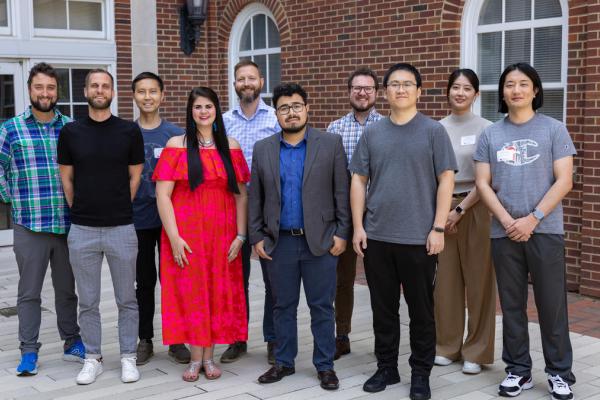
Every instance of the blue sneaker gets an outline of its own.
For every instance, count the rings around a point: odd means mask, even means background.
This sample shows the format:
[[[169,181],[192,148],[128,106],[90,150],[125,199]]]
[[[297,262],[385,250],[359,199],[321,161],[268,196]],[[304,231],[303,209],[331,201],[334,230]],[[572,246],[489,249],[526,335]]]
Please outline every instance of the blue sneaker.
[[[37,370],[37,366],[38,354],[35,352],[30,352],[22,354],[20,363],[16,369],[16,376],[29,376],[36,375],[38,371]]]
[[[65,361],[71,361],[76,362],[83,363],[85,359],[85,346],[81,340],[77,340],[77,341],[73,343],[70,347],[64,350],[63,359]]]

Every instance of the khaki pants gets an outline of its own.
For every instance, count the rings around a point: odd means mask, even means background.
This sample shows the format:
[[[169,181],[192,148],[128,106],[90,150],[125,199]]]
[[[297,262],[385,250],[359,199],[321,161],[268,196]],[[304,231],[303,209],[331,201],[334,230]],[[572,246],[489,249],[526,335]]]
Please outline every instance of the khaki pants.
[[[488,210],[480,200],[476,205],[467,211],[458,224],[458,233],[451,235],[446,234],[444,251],[439,255],[437,280],[434,294],[435,304],[436,336],[436,355],[455,360],[461,359],[480,364],[492,364],[494,360],[495,318],[496,297],[495,278],[491,260],[489,235],[491,219]],[[467,336],[463,343],[465,320],[465,291],[468,314]],[[462,198],[453,199],[453,208],[460,202]]]

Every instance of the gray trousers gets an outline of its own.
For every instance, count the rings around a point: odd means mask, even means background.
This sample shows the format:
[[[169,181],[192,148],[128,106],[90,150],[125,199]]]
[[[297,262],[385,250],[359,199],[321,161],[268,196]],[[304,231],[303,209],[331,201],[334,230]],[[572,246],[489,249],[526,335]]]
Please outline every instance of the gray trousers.
[[[564,239],[562,235],[548,234],[535,234],[526,242],[515,242],[507,238],[492,239],[492,255],[496,271],[498,291],[503,315],[503,360],[506,364],[506,372],[521,376],[531,376],[532,362],[529,351],[529,343],[527,309],[528,285],[528,274],[531,275],[536,307],[538,314],[546,373],[560,376],[569,384],[575,383],[575,377],[571,371],[573,356],[569,333],[566,293],[566,285],[564,251]]]
[[[19,322],[19,337],[21,353],[37,352],[42,344],[38,342],[41,319],[41,294],[43,283],[49,263],[51,267],[51,276],[55,294],[55,306],[59,336],[69,345],[79,339],[79,327],[77,323],[77,299],[73,274],[69,260],[66,235],[41,232],[34,232],[20,225],[14,225],[14,243],[13,250],[15,254],[20,278],[18,283],[17,304],[17,310]]]
[[[101,320],[99,308],[101,289],[101,268],[103,259],[105,255],[109,265],[118,312],[119,341],[121,357],[135,357],[138,331],[138,308],[135,290],[137,243],[137,237],[133,224],[113,227],[91,227],[72,224],[68,237],[68,242],[71,262],[79,296],[79,322],[81,326],[81,334],[86,350],[86,358],[101,358]]]

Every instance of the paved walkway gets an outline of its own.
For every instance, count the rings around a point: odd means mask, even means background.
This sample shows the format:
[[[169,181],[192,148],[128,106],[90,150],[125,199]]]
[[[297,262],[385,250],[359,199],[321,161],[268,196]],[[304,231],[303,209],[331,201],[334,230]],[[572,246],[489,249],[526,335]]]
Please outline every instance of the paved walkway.
[[[155,343],[156,356],[150,363],[140,368],[143,378],[138,382],[126,385],[120,382],[120,364],[118,359],[117,318],[108,268],[104,268],[101,309],[103,320],[105,370],[96,383],[88,386],[76,386],[74,379],[80,368],[80,364],[63,362],[60,358],[62,346],[56,331],[51,281],[47,280],[43,294],[44,311],[40,339],[44,344],[40,353],[40,372],[36,377],[20,378],[13,374],[19,357],[16,316],[6,317],[0,316],[0,399],[67,399],[80,400],[103,399],[121,400],[134,399],[215,399],[254,400],[258,399],[297,400],[316,398],[321,400],[348,399],[408,399],[410,372],[407,362],[409,356],[407,311],[404,302],[401,307],[402,333],[399,363],[402,383],[389,387],[386,391],[371,395],[362,391],[362,384],[374,372],[376,363],[373,353],[373,338],[368,290],[365,286],[356,285],[355,315],[353,320],[352,353],[336,362],[336,369],[341,382],[340,391],[326,392],[319,387],[311,361],[312,341],[308,311],[302,299],[298,316],[299,332],[299,353],[296,366],[296,374],[272,385],[259,385],[255,379],[268,368],[266,361],[266,347],[261,339],[262,294],[262,281],[259,268],[255,264],[251,278],[251,312],[249,354],[235,364],[223,365],[223,377],[215,382],[202,378],[194,384],[181,381],[182,366],[173,363],[167,358],[166,347],[160,345],[159,318],[156,318],[157,336]],[[434,399],[484,400],[495,398],[497,385],[504,378],[503,365],[500,359],[501,339],[501,319],[497,317],[496,362],[477,376],[468,376],[461,373],[459,364],[433,368],[431,382]],[[571,336],[575,354],[574,372],[579,380],[574,389],[576,399],[600,399],[600,339],[573,332]],[[13,254],[10,249],[0,249],[0,310],[16,304],[17,272]],[[543,359],[537,323],[530,323],[531,353],[534,363],[534,389],[524,392],[518,399],[548,398],[543,370]],[[221,354],[226,346],[217,346],[216,355]]]

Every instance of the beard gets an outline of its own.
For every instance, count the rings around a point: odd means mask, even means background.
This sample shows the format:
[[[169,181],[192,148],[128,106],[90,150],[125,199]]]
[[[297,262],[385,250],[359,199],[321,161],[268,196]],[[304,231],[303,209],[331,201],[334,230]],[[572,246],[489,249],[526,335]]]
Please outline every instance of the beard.
[[[304,122],[304,124],[298,126],[287,128],[282,127],[282,132],[288,134],[294,134],[298,133],[303,130],[306,126],[308,122],[308,120]]]
[[[49,102],[47,106],[42,105],[40,101],[38,100],[34,100],[30,98],[30,102],[33,108],[41,112],[48,112],[52,110],[56,106],[58,99],[54,99]]]
[[[369,110],[374,106],[375,102],[376,101],[370,102],[368,102],[366,106],[363,106],[356,102],[352,100],[350,100],[350,104],[354,111],[357,112],[365,112]]]
[[[239,90],[236,88],[235,90],[241,103],[245,103],[246,104],[252,103],[254,101],[260,96],[261,88],[259,87],[244,86]],[[252,89],[252,93],[248,94],[244,94],[243,91],[247,89]]]
[[[108,98],[104,101],[97,101],[92,97],[86,97],[87,101],[90,107],[97,110],[104,110],[110,107],[112,100],[112,98]]]

